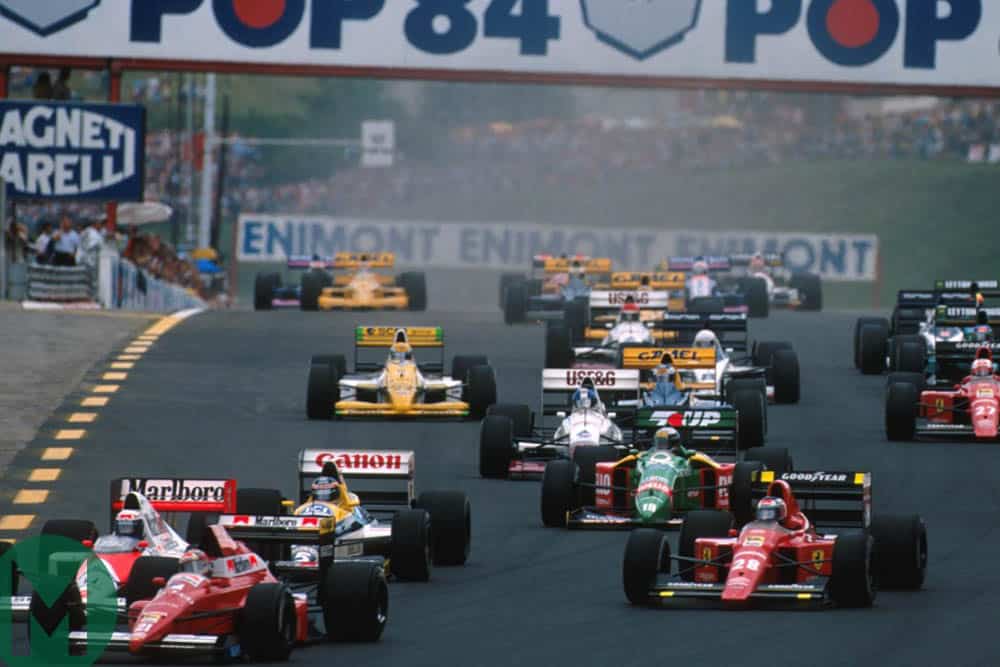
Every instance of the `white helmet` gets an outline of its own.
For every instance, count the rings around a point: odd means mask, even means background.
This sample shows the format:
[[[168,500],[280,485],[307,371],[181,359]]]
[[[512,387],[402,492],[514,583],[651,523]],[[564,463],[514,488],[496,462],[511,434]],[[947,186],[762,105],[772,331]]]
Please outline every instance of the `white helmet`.
[[[708,272],[708,264],[704,259],[699,259],[693,262],[692,269],[692,273],[695,275],[706,275]]]
[[[703,329],[696,334],[693,343],[693,348],[708,349],[715,349],[718,345],[718,339],[715,333],[711,330]]]

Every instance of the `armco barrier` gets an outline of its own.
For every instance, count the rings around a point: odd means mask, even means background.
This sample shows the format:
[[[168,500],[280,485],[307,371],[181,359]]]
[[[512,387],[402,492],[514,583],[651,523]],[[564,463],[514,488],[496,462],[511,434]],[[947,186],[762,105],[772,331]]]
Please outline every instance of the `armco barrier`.
[[[205,304],[202,300],[181,287],[151,277],[128,260],[115,256],[102,256],[100,272],[101,276],[100,294],[103,305],[107,308],[151,312],[170,312],[194,308],[204,308]]]
[[[96,287],[94,271],[88,266],[62,267],[35,264],[31,264],[28,268],[27,283],[28,298],[33,301],[50,302],[85,302],[94,300]]]

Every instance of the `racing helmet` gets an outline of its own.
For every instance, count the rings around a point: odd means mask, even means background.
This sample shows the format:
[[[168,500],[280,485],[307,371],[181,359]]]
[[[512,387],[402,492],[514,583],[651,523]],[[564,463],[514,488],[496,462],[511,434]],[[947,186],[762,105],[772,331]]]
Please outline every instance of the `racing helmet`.
[[[407,343],[403,342],[398,342],[391,345],[389,356],[390,361],[398,362],[413,361],[413,354],[411,346]]]
[[[705,349],[713,349],[717,347],[718,343],[718,339],[716,335],[713,331],[707,329],[703,329],[696,334],[692,345],[694,348]]]
[[[114,532],[116,536],[138,539],[144,538],[144,526],[140,514],[133,510],[122,510],[116,516],[114,524]]]
[[[988,359],[983,358],[974,360],[971,367],[971,374],[976,377],[990,377],[993,373],[993,363]]]
[[[314,500],[322,502],[336,502],[340,497],[341,491],[339,481],[332,477],[320,476],[313,481],[311,487],[311,495]]]
[[[619,323],[638,323],[640,320],[640,310],[637,304],[630,298],[623,306],[619,316]]]
[[[756,252],[751,258],[749,264],[749,268],[751,272],[762,272],[766,270],[766,263],[762,254]]]
[[[698,258],[693,262],[692,267],[692,273],[695,275],[707,275],[708,271],[708,263],[702,258]]]
[[[676,369],[673,364],[672,358],[669,353],[665,353],[661,359],[660,364],[654,368],[654,374],[657,384],[664,381],[674,383],[676,376]]]
[[[681,445],[681,437],[679,432],[673,427],[665,427],[657,430],[654,435],[653,444],[653,448],[657,450],[673,450]]]
[[[760,500],[757,505],[756,514],[757,521],[782,521],[786,519],[787,515],[787,506],[783,499],[769,496]]]
[[[599,402],[596,390],[588,387],[583,387],[576,390],[572,397],[572,405],[574,409],[586,409],[598,407]]]
[[[993,341],[994,337],[994,333],[992,327],[987,324],[980,324],[974,327],[969,337],[969,341],[984,343]]]
[[[211,563],[206,553],[200,549],[192,548],[184,552],[178,560],[178,572],[188,573],[206,576],[211,569]]]

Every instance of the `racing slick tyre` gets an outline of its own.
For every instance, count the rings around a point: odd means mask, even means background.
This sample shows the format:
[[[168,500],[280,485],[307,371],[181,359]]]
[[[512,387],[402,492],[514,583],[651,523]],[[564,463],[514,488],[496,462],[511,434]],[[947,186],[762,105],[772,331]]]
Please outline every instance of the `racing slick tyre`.
[[[288,659],[296,640],[296,617],[294,600],[290,591],[285,585],[278,583],[258,583],[250,590],[238,615],[237,625],[241,646],[249,659],[254,662],[283,662]]]
[[[921,335],[903,335],[895,337],[894,344],[894,370],[904,372],[924,373],[926,366],[926,343]]]
[[[918,308],[897,308],[893,311],[892,326],[892,332],[893,336],[914,335],[919,333],[921,323],[925,320],[925,310]]]
[[[96,525],[92,521],[72,519],[52,519],[45,522],[42,527],[41,534],[45,536],[56,536],[68,539],[79,544],[85,541],[95,542],[99,535]],[[38,563],[39,570],[46,573],[49,569],[49,561]],[[40,552],[38,556],[48,558],[49,554]]]
[[[460,491],[430,491],[420,494],[416,503],[416,508],[425,510],[430,516],[433,560],[434,566],[458,566],[466,564],[471,546],[471,504],[465,493]]]
[[[889,322],[886,318],[870,317],[861,317],[856,320],[854,332],[854,360],[855,368],[861,370],[862,366],[861,343],[861,332],[865,326],[872,326],[884,329],[886,332],[886,338],[888,338]]]
[[[730,401],[738,412],[738,448],[744,450],[763,446],[766,435],[766,399],[759,391],[746,389],[737,389],[731,396]]]
[[[786,349],[780,349],[773,353],[771,370],[775,402],[781,404],[791,404],[798,403],[800,398],[800,372],[798,358],[794,351]]]
[[[891,441],[908,441],[914,439],[916,428],[917,406],[920,399],[920,392],[915,384],[898,382],[889,386],[886,394],[885,415],[885,423],[887,438]]]
[[[284,514],[283,497],[280,491],[275,489],[249,488],[237,489],[237,513],[262,516],[279,516]],[[281,560],[283,544],[267,542],[263,543],[250,540],[243,540],[250,549],[268,561]]]
[[[880,374],[885,371],[888,343],[888,329],[880,324],[865,324],[860,327],[859,340],[859,357],[860,369],[863,374],[869,375]]]
[[[208,530],[208,526],[217,523],[219,518],[217,514],[203,513],[191,513],[189,517],[185,535],[185,540],[193,547],[202,548],[201,546]]]
[[[589,323],[590,316],[589,305],[589,300],[585,298],[576,298],[565,303],[564,310],[564,322],[569,331],[571,344],[575,342],[584,340],[585,336],[585,331]]]
[[[161,588],[154,583],[154,579],[161,578],[168,580],[178,572],[178,559],[174,557],[140,556],[134,563],[125,586],[125,595],[126,601],[129,606],[134,602],[140,600],[151,600]]]
[[[695,552],[696,540],[702,538],[719,538],[728,536],[731,524],[731,518],[728,512],[712,510],[696,510],[688,513],[683,520],[678,541],[678,553],[681,558],[693,559],[698,557]],[[693,581],[695,564],[688,561],[680,561],[679,572],[680,578],[685,581]]]
[[[873,517],[871,528],[874,543],[872,560],[875,580],[880,589],[919,590],[923,585],[926,573],[928,549],[926,527],[920,515],[883,515]]]
[[[689,300],[687,304],[687,312],[690,313],[707,315],[716,314],[720,314],[725,312],[725,300],[721,297],[697,297]]]
[[[917,389],[918,393],[923,391],[926,387],[926,378],[923,373],[903,372],[892,372],[887,376],[886,389],[893,384],[900,383],[913,384]]]
[[[280,287],[281,283],[280,275],[276,273],[265,273],[255,275],[254,298],[254,309],[258,311],[265,310],[271,310],[273,306],[272,302],[276,288]]]
[[[669,573],[672,565],[669,542],[664,532],[654,529],[640,528],[631,531],[625,548],[622,571],[624,592],[629,602],[634,605],[647,605],[650,601],[650,591],[655,584],[657,575],[662,572]]]
[[[507,288],[515,284],[522,283],[525,281],[524,275],[519,273],[502,273],[499,282],[499,306],[502,311],[505,308]]]
[[[403,580],[427,582],[430,578],[433,559],[431,533],[432,528],[429,514],[424,509],[401,510],[393,516],[391,527],[390,565],[391,571],[395,576]]]
[[[323,289],[331,284],[330,276],[323,271],[314,269],[304,274],[301,281],[300,308],[304,311],[317,311],[319,308],[318,301]]]
[[[534,415],[531,409],[528,405],[520,404],[498,404],[489,407],[486,413],[487,416],[499,416],[508,417],[513,423],[513,436],[517,438],[530,438],[532,434],[534,426]]]
[[[484,355],[456,355],[453,359],[452,363],[451,374],[452,379],[465,383],[468,381],[468,377],[469,371],[472,367],[489,365],[488,357]]]
[[[767,288],[767,284],[763,279],[757,278],[748,278],[743,283],[743,287],[745,299],[748,309],[748,315],[752,318],[765,318],[769,316],[770,303]]]
[[[582,446],[575,449],[573,456],[573,461],[579,469],[577,479],[580,484],[578,494],[580,506],[593,506],[595,502],[595,490],[594,485],[596,481],[596,464],[600,462],[614,462],[623,457],[620,451],[614,446],[603,445],[599,446]]]
[[[771,368],[774,353],[780,350],[793,350],[792,344],[786,341],[772,342],[756,342],[754,345],[752,359],[755,366],[767,368]]]
[[[492,415],[488,414],[481,423],[479,458],[480,476],[486,478],[506,478],[509,472],[510,464],[514,456],[514,422],[510,417],[499,415]]]
[[[426,277],[423,272],[407,272],[399,275],[397,279],[397,284],[404,289],[407,296],[409,311],[425,311],[427,307],[427,300]]]
[[[340,390],[339,381],[341,376],[337,362],[325,361],[326,357],[314,357],[310,366],[307,389],[307,418],[311,420],[329,420],[335,417],[335,405],[340,399]]]
[[[830,582],[830,594],[832,599],[838,606],[858,608],[871,606],[876,596],[876,591],[872,565],[873,544],[871,536],[865,531],[853,531],[839,534],[834,545],[832,563],[833,572]]]
[[[753,461],[762,463],[767,470],[774,471],[777,475],[793,471],[793,460],[787,448],[769,447],[762,447],[746,453],[744,461]]]
[[[389,591],[383,568],[377,562],[357,560],[353,561],[336,561],[329,569],[321,587],[321,605],[328,639],[332,641],[363,642],[374,642],[379,640],[387,623],[389,607]]]
[[[572,461],[561,459],[551,461],[546,465],[542,480],[541,505],[542,522],[545,527],[565,527],[567,522],[567,513],[578,506],[577,495],[577,478],[578,468]]]
[[[565,323],[549,321],[546,326],[545,349],[545,368],[570,368],[574,359],[571,329]]]
[[[821,311],[823,306],[822,283],[820,276],[816,274],[808,273],[799,273],[792,276],[789,283],[790,286],[798,291],[801,301],[800,310],[807,311]]]
[[[497,395],[495,374],[493,368],[487,365],[478,365],[469,369],[468,380],[465,398],[469,405],[469,417],[473,419],[482,419],[491,405],[495,404]]]
[[[12,561],[10,564],[10,568],[9,577],[5,583],[10,586],[8,589],[11,595],[16,596],[18,592],[19,578],[16,562]],[[13,548],[13,544],[9,542],[0,542],[0,559]],[[4,577],[8,576],[5,572]]]
[[[312,357],[311,363],[312,365],[321,364],[332,364],[341,378],[347,374],[347,366],[346,357],[341,354],[333,354],[331,355],[316,355]]]
[[[754,475],[764,471],[767,465],[760,461],[750,460],[736,463],[729,491],[730,509],[737,527],[742,526],[754,519],[755,502],[752,492]]]
[[[507,288],[504,299],[504,320],[507,325],[525,322],[528,305],[528,298],[527,285],[522,282],[512,284]]]

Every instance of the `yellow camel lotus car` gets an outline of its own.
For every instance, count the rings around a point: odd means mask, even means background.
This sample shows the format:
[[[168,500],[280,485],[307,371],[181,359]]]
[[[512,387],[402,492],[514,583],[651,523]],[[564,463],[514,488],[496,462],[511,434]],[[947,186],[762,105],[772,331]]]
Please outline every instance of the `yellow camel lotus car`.
[[[309,271],[303,276],[299,293],[299,305],[302,310],[399,310],[422,311],[426,309],[426,276],[419,272],[407,272],[394,276],[390,274],[377,272],[378,269],[392,269],[396,263],[394,253],[344,253],[337,254],[332,260],[314,259],[294,259],[289,261],[289,268],[305,268]]]
[[[456,356],[453,360],[451,375],[444,375],[444,336],[441,327],[392,327],[358,326],[355,333],[354,373],[348,373],[344,355],[313,356],[309,374],[307,398],[307,415],[309,419],[431,417],[480,419],[496,400],[495,374],[485,355]]]

